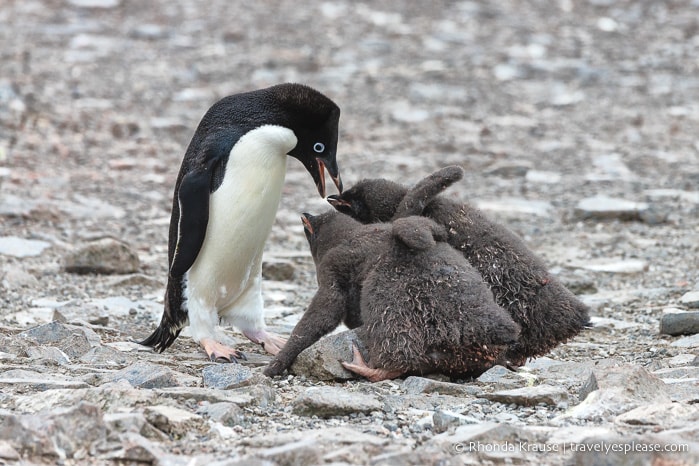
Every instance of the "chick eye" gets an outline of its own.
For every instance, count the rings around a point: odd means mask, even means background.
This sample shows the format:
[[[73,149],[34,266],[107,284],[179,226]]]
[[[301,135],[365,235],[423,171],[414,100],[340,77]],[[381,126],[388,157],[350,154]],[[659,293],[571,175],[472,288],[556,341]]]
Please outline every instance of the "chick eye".
[[[317,153],[321,153],[325,150],[325,146],[323,143],[317,142],[316,142],[313,147],[313,150]]]

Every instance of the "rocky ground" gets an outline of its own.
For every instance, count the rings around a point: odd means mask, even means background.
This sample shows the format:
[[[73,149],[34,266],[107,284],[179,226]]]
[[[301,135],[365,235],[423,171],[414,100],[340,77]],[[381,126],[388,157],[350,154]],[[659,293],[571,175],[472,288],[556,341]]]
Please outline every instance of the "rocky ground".
[[[699,376],[697,318],[699,295],[699,4],[696,0],[420,1],[329,2],[265,1],[8,0],[0,8],[0,464],[112,464],[153,463],[165,465],[310,464],[695,464],[699,462]],[[296,367],[297,374],[271,380],[260,373],[269,356],[231,330],[250,360],[241,366],[212,364],[185,335],[162,355],[134,344],[154,328],[162,311],[171,189],[186,145],[204,111],[221,96],[287,81],[305,82],[326,93],[342,107],[339,160],[345,185],[376,175],[410,184],[446,164],[460,164],[467,175],[449,194],[477,205],[515,230],[593,310],[594,328],[514,373],[497,366],[474,382],[417,377],[375,384],[360,380],[327,380],[332,358]],[[267,247],[264,290],[269,326],[288,334],[315,290],[315,274],[298,215],[327,209],[301,164],[290,159],[283,200]],[[325,342],[326,353],[347,350],[341,335]]]

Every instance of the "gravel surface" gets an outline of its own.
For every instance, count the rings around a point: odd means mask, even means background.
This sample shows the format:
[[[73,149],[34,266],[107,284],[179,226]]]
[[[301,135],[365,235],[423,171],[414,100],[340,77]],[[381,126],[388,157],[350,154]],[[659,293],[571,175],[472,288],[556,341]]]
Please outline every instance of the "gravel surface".
[[[672,336],[658,332],[664,310],[699,308],[699,58],[699,1],[639,1],[623,0],[371,2],[56,0],[11,0],[0,3],[0,387],[0,463],[113,464],[118,461],[166,464],[245,464],[246,457],[273,464],[498,464],[502,463],[597,464],[605,457],[581,451],[459,451],[460,442],[526,441],[543,446],[601,441],[685,441],[692,451],[664,459],[699,463],[699,341],[696,334]],[[447,194],[476,205],[517,232],[592,309],[595,327],[515,373],[495,371],[480,381],[321,382],[301,375],[268,380],[260,372],[270,358],[233,329],[229,333],[250,358],[247,372],[217,374],[186,333],[165,354],[153,354],[132,343],[150,334],[160,318],[167,266],[167,236],[172,190],[184,149],[204,112],[221,96],[289,81],[308,83],[333,99],[342,109],[338,160],[346,187],[364,178],[383,177],[409,184],[446,165],[460,164],[467,173]],[[281,206],[265,251],[265,261],[286,264],[280,277],[271,268],[263,288],[269,327],[289,334],[318,286],[298,214],[328,209],[302,165],[290,158]],[[99,244],[115,245],[129,261],[105,274],[68,273],[70,259]],[[644,381],[620,394],[613,383],[597,385],[583,403],[591,378],[606,380],[617,374]],[[30,427],[36,421],[66,435],[51,445]],[[75,434],[59,420],[94,427],[95,438]],[[654,403],[642,392],[644,386],[662,392]],[[617,465],[635,460],[631,454],[614,457]],[[652,404],[667,402],[664,412],[651,411]]]

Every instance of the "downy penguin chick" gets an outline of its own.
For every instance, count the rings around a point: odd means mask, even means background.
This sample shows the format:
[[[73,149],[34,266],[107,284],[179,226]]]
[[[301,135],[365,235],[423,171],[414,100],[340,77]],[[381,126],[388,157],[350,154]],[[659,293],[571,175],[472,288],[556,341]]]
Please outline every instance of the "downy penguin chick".
[[[446,234],[443,227],[424,217],[410,217],[397,220],[394,224],[362,225],[346,216],[332,211],[318,216],[303,215],[305,230],[316,266],[319,288],[304,315],[292,332],[288,342],[265,371],[266,376],[279,375],[292,364],[298,354],[344,321],[349,328],[356,328],[357,336],[367,345],[370,367],[365,362],[355,347],[355,360],[343,363],[346,368],[375,381],[411,374],[426,374],[438,372],[454,376],[477,376],[493,365],[508,345],[516,341],[519,329],[506,312],[495,304],[490,290],[478,274],[462,256],[444,241]]]
[[[412,215],[423,215],[444,226],[448,234],[447,242],[462,253],[489,285],[498,304],[505,309],[522,328],[518,341],[510,347],[500,363],[515,366],[523,365],[528,358],[545,354],[559,344],[573,337],[589,324],[589,310],[560,281],[550,274],[544,264],[524,243],[518,236],[502,225],[487,218],[480,210],[465,203],[460,204],[437,194],[463,176],[463,168],[452,166],[440,170],[425,178],[410,190],[400,184],[381,179],[364,180],[337,196],[327,198],[336,209],[365,223],[381,222]]]
[[[276,354],[284,344],[284,339],[265,330],[261,281],[262,251],[274,221],[286,172],[287,155],[297,158],[310,173],[321,196],[325,196],[324,170],[327,168],[340,193],[342,189],[336,158],[340,109],[334,102],[315,90],[300,84],[282,84],[268,88],[229,96],[215,103],[204,115],[187,149],[175,184],[168,247],[169,272],[162,319],[158,328],[141,343],[162,352],[172,344],[185,325],[189,324],[193,339],[201,345],[211,360],[234,361],[245,356],[222,343],[224,337],[215,330],[220,320],[235,326],[251,341],[261,344],[269,353]]]

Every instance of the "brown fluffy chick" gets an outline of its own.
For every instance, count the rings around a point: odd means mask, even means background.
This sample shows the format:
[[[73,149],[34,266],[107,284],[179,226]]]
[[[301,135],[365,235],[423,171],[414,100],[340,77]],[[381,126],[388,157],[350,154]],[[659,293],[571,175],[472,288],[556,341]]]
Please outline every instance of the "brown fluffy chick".
[[[500,363],[515,366],[523,365],[528,358],[543,355],[559,344],[573,337],[589,324],[589,309],[549,272],[544,264],[524,243],[519,237],[504,226],[487,218],[480,210],[469,205],[457,203],[438,194],[463,176],[463,169],[457,166],[449,166],[434,173],[409,189],[397,183],[382,179],[363,180],[338,196],[331,196],[328,201],[338,210],[364,223],[385,222],[412,215],[423,215],[446,227],[448,243],[463,253],[464,257],[474,266],[491,288],[496,300],[522,328],[518,341],[510,347]]]
[[[344,321],[347,326],[356,329],[358,336],[366,345],[370,364],[366,364],[356,350],[354,360],[344,366],[374,381],[410,374],[442,373],[458,377],[476,376],[493,366],[507,347],[517,339],[519,328],[504,310],[497,306],[487,285],[461,254],[443,241],[447,237],[444,228],[424,217],[409,217],[397,220],[394,224],[363,225],[347,216],[332,211],[318,216],[303,215],[305,230],[316,266],[319,288],[304,315],[294,329],[286,345],[264,372],[268,376],[279,375],[292,364],[298,354]]]

